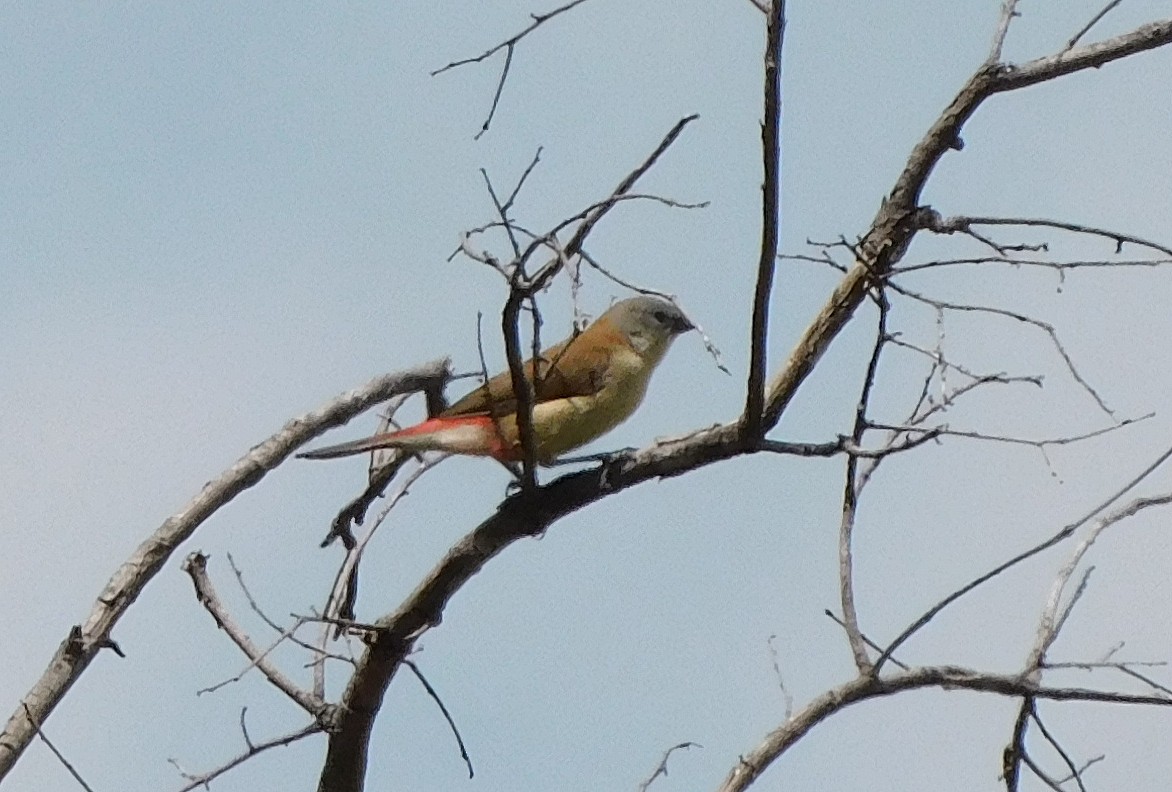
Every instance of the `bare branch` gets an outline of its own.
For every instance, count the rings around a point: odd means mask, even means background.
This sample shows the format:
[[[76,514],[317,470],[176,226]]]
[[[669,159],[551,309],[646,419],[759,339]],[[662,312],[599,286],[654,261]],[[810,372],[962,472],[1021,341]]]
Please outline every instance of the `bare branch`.
[[[404,664],[410,669],[422,685],[429,696],[436,703],[450,728],[457,742],[461,756],[467,766],[470,780],[474,777],[474,769],[462,738],[451,715],[438,694],[413,661],[404,659]]]
[[[865,483],[858,480],[859,456],[850,454],[847,459],[839,532],[838,561],[840,600],[843,616],[843,624],[856,666],[860,674],[870,674],[872,664],[859,626],[854,597],[852,538],[859,498]],[[867,413],[882,351],[888,338],[887,321],[890,305],[881,290],[876,298],[878,309],[876,337],[864,376],[859,399],[856,405],[851,441],[856,445],[860,443],[869,423]]]
[[[744,792],[780,756],[824,720],[854,704],[875,698],[888,696],[907,690],[935,687],[950,690],[965,690],[1013,697],[1032,696],[1039,700],[1099,702],[1123,704],[1172,707],[1172,700],[1166,698],[1078,688],[1062,688],[1037,686],[1017,675],[1006,675],[980,672],[953,666],[915,668],[885,676],[861,676],[824,692],[767,735],[757,747],[741,756],[721,786],[718,792]]]
[[[762,124],[762,156],[763,164],[761,240],[751,321],[750,358],[743,424],[746,443],[763,435],[763,416],[769,306],[778,248],[780,217],[780,158],[781,88],[780,70],[785,27],[785,0],[772,0],[768,21],[764,62],[764,120]]]
[[[930,428],[936,437],[949,436],[995,442],[1031,446],[1044,450],[1048,446],[1060,446],[1082,441],[1120,430],[1133,424],[1155,417],[1155,412],[1136,418],[1123,420],[1117,424],[1079,434],[1052,438],[1036,439],[989,434],[973,431],[953,429],[947,426],[939,426]],[[869,426],[873,429],[886,430],[899,433],[914,433],[930,431],[914,424],[898,425],[875,423]]]
[[[688,124],[698,119],[699,115],[693,114],[680,119],[664,137],[654,151],[620,181],[609,197],[593,205],[588,209],[558,226],[559,229],[581,217],[581,221],[569,241],[558,253],[558,257],[546,265],[523,285],[527,296],[532,296],[541,291],[564,266],[564,261],[579,254],[590,232],[613,207],[627,198],[636,183],[658,160],[676,140]],[[535,241],[522,253],[521,262],[526,261],[533,251],[544,244],[544,239]]]
[[[502,327],[513,395],[516,399],[515,419],[522,453],[522,463],[521,488],[523,493],[530,493],[536,489],[537,441],[533,421],[533,409],[535,401],[534,382],[525,376],[519,333],[519,316],[522,305],[527,296],[524,289],[515,277],[502,314]],[[535,379],[539,371],[538,362],[535,358],[533,372]],[[519,266],[515,273],[522,272]]]
[[[1041,218],[977,217],[957,216],[941,219],[937,214],[936,221],[930,223],[928,230],[942,234],[965,233],[972,234],[973,225],[1044,227],[1106,238],[1115,243],[1115,253],[1121,253],[1124,244],[1128,243],[1151,250],[1166,256],[1172,256],[1172,248],[1155,242],[1127,234],[1080,224]],[[999,246],[988,243],[996,249],[1000,250]]]
[[[205,485],[202,491],[151,534],[116,571],[97,598],[84,625],[62,643],[43,674],[23,699],[32,710],[32,718],[19,706],[0,733],[0,780],[7,774],[35,734],[34,723],[43,723],[100,650],[111,645],[111,630],[180,544],[188,539],[203,522],[245,490],[253,486],[303,444],[331,428],[342,425],[365,410],[400,393],[417,391],[447,379],[448,360],[441,360],[401,372],[383,375],[330,401],[317,410],[292,419],[280,431],[252,448],[226,471]]]
[[[834,622],[845,629],[845,622],[828,609],[824,609],[823,613]],[[871,640],[863,633],[862,637],[867,646],[881,653],[883,648]],[[911,667],[903,663],[892,657],[889,662],[901,669],[907,670]],[[788,717],[792,713],[786,713]]]
[[[665,777],[668,775],[667,767],[667,763],[672,753],[678,750],[687,749],[693,747],[702,747],[697,743],[688,741],[680,743],[671,747],[665,752],[659,764],[653,773],[639,785],[638,792],[646,792],[655,780],[661,775]]]
[[[964,595],[1023,561],[1029,559],[1069,538],[1076,531],[1118,500],[1144,480],[1172,456],[1172,448],[1169,448],[1130,481],[1079,519],[1063,528],[1052,536],[994,568],[953,592],[930,608],[910,625],[889,645],[875,662],[877,671],[890,655],[909,638],[929,622],[943,609]]]
[[[198,599],[219,626],[271,683],[313,717],[324,724],[329,722],[333,714],[333,707],[320,698],[300,688],[272,663],[230,615],[217,596],[206,570],[207,556],[195,551],[189,555],[183,565],[183,570],[191,577]]]
[[[324,616],[338,620],[332,635],[336,640],[344,631],[345,625],[354,621],[358,584],[358,568],[367,545],[398,503],[409,494],[411,486],[425,474],[450,456],[446,453],[426,454],[418,465],[397,487],[373,523],[360,540],[352,538],[328,596],[324,611]],[[329,655],[325,648],[328,643],[330,630],[324,628],[319,637],[319,645],[313,649],[320,653],[314,664],[314,689],[317,696],[324,696],[324,659]]]
[[[784,716],[787,720],[792,716],[794,707],[794,700],[786,685],[781,671],[779,653],[775,645],[776,635],[770,635],[768,641],[768,646],[770,653],[772,665],[776,676],[779,688],[782,694],[784,705]]]
[[[1012,19],[1018,15],[1016,11],[1017,0],[1002,0],[1002,7],[990,53],[986,61],[989,66],[1001,62],[1004,44]]]
[[[1068,779],[1076,782],[1080,792],[1089,792],[1081,780],[1081,771],[1062,747],[1055,736],[1048,730],[1036,712],[1033,715],[1033,721],[1042,735],[1060,757],[1066,765],[1070,772]]]
[[[1112,10],[1120,4],[1123,0],[1110,0],[1110,2],[1103,8],[1081,29],[1069,40],[1063,52],[1070,51],[1081,39],[1088,32]]]
[[[252,611],[262,619],[278,636],[277,641],[263,654],[267,655],[277,645],[286,639],[298,646],[311,652],[316,656],[314,663],[332,659],[354,665],[354,658],[328,652],[322,647],[315,646],[297,637],[295,632],[306,623],[306,619],[296,618],[293,627],[285,628],[279,625],[267,615],[254,598],[246,584],[242,572],[235,563],[231,553],[226,553],[226,558],[237,580],[238,585],[245,597]],[[324,689],[313,691],[320,698],[324,698]],[[219,686],[214,686],[198,692],[209,692]]]
[[[1069,612],[1069,607],[1060,614],[1059,610],[1065,590],[1073,573],[1101,534],[1107,528],[1148,508],[1172,504],[1172,492],[1158,496],[1138,498],[1098,520],[1076,547],[1069,560],[1058,572],[1039,622],[1034,645],[1027,660],[1027,672],[1040,674],[1047,652],[1055,640]],[[1086,583],[1079,586],[1075,596],[1071,598],[1071,606]]]
[[[902,275],[924,270],[949,266],[991,264],[1005,264],[1014,267],[1036,267],[1057,270],[1061,277],[1068,270],[1087,268],[1113,268],[1142,267],[1155,268],[1172,264],[1172,258],[1151,259],[1054,261],[1041,259],[1026,259],[1014,257],[993,256],[989,257],[943,259],[920,264],[902,265],[892,270],[892,275]]]
[[[544,14],[530,14],[532,21],[528,27],[477,56],[456,60],[430,73],[433,77],[460,66],[484,61],[502,49],[506,51],[505,61],[497,84],[489,113],[475,139],[479,139],[489,128],[498,106],[510,69],[516,45],[525,37],[547,21],[585,2],[585,0],[572,0],[564,5]]]
[[[285,746],[311,735],[320,733],[323,727],[318,722],[313,722],[299,730],[258,743],[253,743],[246,736],[246,750],[222,765],[205,773],[195,775],[184,772],[175,760],[170,760],[183,777],[188,783],[179,788],[178,792],[189,792],[201,787],[207,788],[210,782],[253,757],[274,747]]]
[[[26,703],[22,702],[23,707],[26,715],[33,724],[36,734],[49,749],[79,785],[87,792],[94,792],[92,788],[88,785],[80,774],[43,732],[32,711]]]
[[[480,172],[485,182],[486,188],[501,221],[500,225],[505,229],[515,256],[520,257],[521,250],[516,238],[513,226],[508,215],[508,207],[498,197],[486,169],[480,167]]]
[[[1006,309],[987,306],[953,303],[933,298],[907,288],[892,280],[887,283],[895,291],[905,296],[932,306],[938,310],[948,310],[965,313],[983,313],[1010,319],[1042,330],[1049,338],[1072,377],[1108,416],[1115,418],[1115,413],[1105,402],[1094,387],[1083,377],[1060,339],[1054,326],[1049,323],[1030,316]]]

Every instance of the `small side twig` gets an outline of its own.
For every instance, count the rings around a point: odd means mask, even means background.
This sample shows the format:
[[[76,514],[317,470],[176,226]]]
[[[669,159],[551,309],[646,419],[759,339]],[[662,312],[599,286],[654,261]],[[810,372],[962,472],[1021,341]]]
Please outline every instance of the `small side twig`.
[[[1015,226],[1048,228],[1093,236],[1103,237],[1115,243],[1115,253],[1121,253],[1126,242],[1168,256],[1172,256],[1172,247],[1128,234],[1086,225],[1043,218],[990,217],[960,216],[945,218],[929,213],[924,216],[929,221],[924,224],[928,230],[941,234],[964,233],[972,234],[972,226]]]
[[[499,77],[489,113],[475,139],[479,139],[489,128],[499,104],[505,83],[509,74],[516,46],[521,40],[547,21],[585,2],[585,0],[572,0],[564,5],[544,14],[529,14],[532,21],[528,27],[477,56],[456,60],[430,73],[433,77],[463,65],[482,62],[503,49],[505,50],[505,62]]]
[[[986,60],[986,64],[991,65],[999,63],[1002,57],[1004,45],[1012,19],[1019,15],[1016,10],[1017,0],[1002,0],[1002,7],[989,56]]]
[[[80,774],[61,752],[49,739],[45,734],[40,723],[36,720],[32,711],[26,703],[22,702],[25,713],[29,720],[33,725],[38,738],[44,743],[80,786],[87,792],[94,792],[92,788],[88,785]]]
[[[659,777],[668,775],[667,766],[668,760],[673,752],[694,747],[702,747],[697,743],[688,741],[674,745],[665,752],[659,764],[651,775],[641,783],[638,788],[638,792],[646,792],[655,780]]]
[[[1120,4],[1123,0],[1110,0],[1110,2],[1105,6],[1082,28],[1068,41],[1062,52],[1066,52],[1074,48],[1082,38],[1086,34],[1112,10]]]
[[[404,663],[413,673],[420,682],[428,694],[437,705],[448,724],[457,742],[461,756],[467,767],[470,779],[474,778],[474,769],[465,745],[456,725],[450,713],[434,688],[428,681],[413,661],[405,658]]]
[[[177,792],[189,792],[201,787],[208,788],[212,781],[257,755],[275,747],[285,746],[311,735],[323,732],[321,723],[313,722],[299,730],[254,744],[245,732],[246,750],[214,769],[197,775],[185,772],[173,758],[168,760],[188,783],[179,788]]]

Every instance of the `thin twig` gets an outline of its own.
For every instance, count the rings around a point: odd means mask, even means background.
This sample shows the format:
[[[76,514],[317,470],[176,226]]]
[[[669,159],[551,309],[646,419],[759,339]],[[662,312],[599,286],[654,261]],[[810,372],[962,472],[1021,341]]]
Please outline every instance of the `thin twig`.
[[[947,218],[941,218],[928,224],[931,231],[944,234],[971,232],[971,226],[978,225],[1042,227],[1107,238],[1114,242],[1116,253],[1121,253],[1125,242],[1152,250],[1166,256],[1172,256],[1172,247],[1128,234],[1081,224],[1042,218],[982,217],[955,216]]]
[[[1004,45],[1012,19],[1018,15],[1016,11],[1017,0],[1003,0],[1002,7],[989,56],[985,62],[990,65],[999,63],[1002,57]]]
[[[271,683],[318,721],[324,723],[329,721],[334,708],[322,699],[299,687],[274,665],[235,621],[220,601],[207,574],[207,555],[194,551],[184,560],[183,569],[192,580],[197,598],[221,628]]]
[[[1172,456],[1172,446],[1126,484],[1073,523],[1066,526],[1047,539],[1020,553],[956,590],[924,612],[887,646],[875,662],[876,672],[896,649],[928,623],[943,609],[961,597],[1023,561],[1029,559],[1069,538],[1080,528],[1143,481]]]
[[[693,747],[702,747],[697,743],[688,741],[677,744],[668,749],[664,754],[659,764],[651,775],[639,785],[638,792],[646,792],[655,780],[660,776],[666,777],[668,775],[667,766],[668,760],[672,753],[678,750],[687,749]]]
[[[197,775],[190,774],[183,771],[174,759],[169,760],[188,782],[176,792],[190,792],[200,787],[208,788],[210,782],[255,756],[274,747],[285,746],[311,735],[322,732],[323,728],[320,723],[314,722],[297,731],[257,743],[247,742],[245,751],[213,770]]]
[[[87,784],[80,774],[49,739],[45,734],[39,722],[36,721],[32,711],[26,703],[22,702],[26,715],[34,726],[36,733],[39,738],[50,750],[58,760],[83,789],[87,792],[94,792],[92,788]]]
[[[1110,2],[1103,8],[1081,29],[1069,40],[1063,52],[1068,51],[1078,44],[1081,38],[1087,33],[1112,10],[1120,4],[1123,0],[1110,0]]]
[[[1063,761],[1066,765],[1070,772],[1069,779],[1075,781],[1079,788],[1080,792],[1088,792],[1087,787],[1083,784],[1080,771],[1071,758],[1062,747],[1055,736],[1051,734],[1036,712],[1033,713],[1033,720],[1039,731]]]
[[[1054,326],[1037,318],[1006,309],[989,306],[954,303],[930,297],[889,280],[888,285],[898,293],[931,306],[939,310],[948,310],[966,313],[982,313],[1010,319],[1042,330],[1049,338],[1072,377],[1095,402],[1104,413],[1115,419],[1115,413],[1106,403],[1096,390],[1082,375],[1060,339]]]
[[[472,763],[462,738],[450,713],[433,687],[421,672],[413,661],[404,659],[404,664],[412,671],[432,699],[436,703],[448,724],[457,742],[461,756],[467,767],[470,779],[474,778],[474,771]]]
[[[532,22],[528,27],[477,56],[456,60],[430,73],[433,77],[460,66],[483,61],[503,49],[506,51],[505,61],[497,84],[489,113],[475,139],[479,139],[488,130],[496,111],[510,70],[515,49],[518,42],[544,23],[557,16],[585,2],[585,0],[571,0],[571,2],[544,14],[530,14]]]
[[[794,700],[785,683],[781,670],[779,653],[775,645],[776,635],[770,635],[767,642],[770,653],[772,665],[776,676],[779,688],[782,694],[784,705],[784,716],[787,720],[792,716],[794,708]]]
[[[860,459],[857,455],[847,455],[839,534],[838,557],[839,588],[844,627],[856,667],[861,675],[870,673],[872,665],[859,625],[854,596],[852,538],[859,498],[863,490],[857,478]],[[856,445],[860,444],[869,425],[868,410],[882,352],[888,338],[887,323],[890,304],[881,290],[876,296],[878,307],[876,336],[865,372],[859,398],[856,404],[851,440]]]
[[[838,616],[828,609],[824,609],[823,613],[838,625],[845,629],[845,623]],[[863,639],[867,646],[881,653],[883,648],[871,640],[863,633],[861,633]],[[892,657],[889,662],[898,667],[904,670],[909,670],[909,666]]]

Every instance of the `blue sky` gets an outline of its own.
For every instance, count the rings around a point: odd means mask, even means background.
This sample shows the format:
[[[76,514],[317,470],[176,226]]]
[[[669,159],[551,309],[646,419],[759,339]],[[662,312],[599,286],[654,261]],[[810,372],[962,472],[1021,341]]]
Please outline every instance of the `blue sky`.
[[[696,212],[635,203],[617,209],[591,238],[591,253],[631,281],[677,294],[722,349],[733,377],[719,373],[696,337],[681,338],[653,382],[646,407],[593,450],[644,443],[734,417],[743,401],[748,315],[758,243],[761,14],[743,0],[590,0],[521,44],[492,129],[477,141],[501,61],[428,75],[517,31],[539,7],[511,2],[486,10],[453,3],[321,4],[8,3],[0,11],[0,125],[0,405],[0,624],[0,699],[12,708],[119,563],[167,516],[248,448],[293,416],[379,373],[449,354],[459,370],[477,368],[476,312],[493,328],[505,293],[494,272],[450,255],[464,231],[493,218],[479,169],[508,186],[544,147],[515,213],[526,226],[544,228],[607,194],[682,115],[701,114],[646,179],[646,190],[711,206]],[[470,783],[439,712],[409,677],[395,680],[372,743],[369,789],[635,789],[668,746],[689,739],[705,746],[677,756],[656,790],[709,789],[784,716],[767,640],[775,639],[786,684],[799,704],[853,672],[846,641],[821,611],[837,607],[835,559],[842,460],[740,459],[612,497],[507,550],[457,596],[416,659],[455,716],[478,772]],[[1081,514],[1170,444],[1162,340],[1170,334],[1168,272],[1156,268],[1067,273],[973,266],[928,272],[907,283],[943,298],[1008,306],[1053,323],[1086,377],[1123,418],[1157,411],[1148,423],[1050,452],[1051,468],[1034,448],[949,441],[887,463],[867,497],[858,534],[860,616],[868,633],[887,639],[938,597]],[[783,250],[863,232],[914,143],[987,52],[999,3],[792,2],[784,63]],[[990,101],[966,127],[964,151],[947,155],[924,197],[944,214],[1051,216],[1169,241],[1171,52],[1159,51]],[[192,771],[214,766],[240,749],[239,707],[257,739],[301,726],[300,714],[254,675],[210,695],[195,692],[239,672],[245,662],[197,604],[175,556],[113,633],[129,657],[100,656],[45,728],[96,790],[177,788],[171,757]],[[938,690],[865,704],[830,720],[768,772],[758,789],[994,789],[1015,702]],[[232,553],[258,599],[277,617],[320,605],[338,559],[316,545],[336,508],[364,482],[364,462],[287,463],[208,522],[182,551],[209,552],[213,579],[252,628],[225,557]],[[955,427],[1036,438],[1074,434],[1110,425],[1037,331],[997,320],[947,317],[947,352],[977,370],[1045,374],[1045,387],[989,390],[948,418]],[[1127,659],[1166,659],[1169,537],[1153,514],[1108,533],[1094,553],[1094,581],[1054,653],[1061,659],[1094,659],[1122,640]],[[391,610],[441,554],[500,501],[508,476],[493,463],[457,459],[422,481],[366,556],[359,617]],[[953,609],[906,647],[906,659],[1014,671],[1024,658],[1061,551],[1031,563]],[[1043,712],[1078,757],[1108,756],[1088,777],[1096,786],[1146,788],[1167,777],[1172,721],[1162,712],[1051,704]],[[872,323],[847,329],[784,417],[777,437],[826,441],[848,430]],[[774,369],[835,282],[830,270],[788,261],[778,267],[770,357]],[[217,789],[314,790],[325,741],[318,737],[264,756],[215,783]],[[1024,1],[1006,55],[1021,60],[1057,50],[1102,4]],[[878,393],[880,413],[897,421],[919,388],[920,360],[892,353]],[[29,792],[67,788],[71,782],[43,745],[32,746],[7,783]],[[928,347],[938,336],[932,311],[903,302],[892,315],[898,331]],[[1096,32],[1107,36],[1167,13],[1163,3],[1134,1],[1114,11]],[[1109,242],[1029,233],[999,239],[1052,242],[1060,255],[1110,257]],[[569,331],[568,288],[559,282],[543,301],[549,339]],[[908,262],[975,250],[950,238],[916,243]],[[593,276],[583,298],[595,313],[624,291]],[[374,428],[369,415],[331,437],[348,440]],[[490,368],[504,365],[499,337],[485,336]],[[306,681],[299,654],[284,652],[285,667]],[[1147,485],[1154,493],[1172,486],[1168,471]]]

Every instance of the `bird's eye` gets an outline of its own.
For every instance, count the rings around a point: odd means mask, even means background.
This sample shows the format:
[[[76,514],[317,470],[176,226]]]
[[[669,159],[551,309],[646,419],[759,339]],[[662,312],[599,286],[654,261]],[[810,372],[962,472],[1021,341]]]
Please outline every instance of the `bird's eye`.
[[[662,324],[668,324],[668,316],[666,312],[661,310],[657,310],[652,314],[656,321]]]

